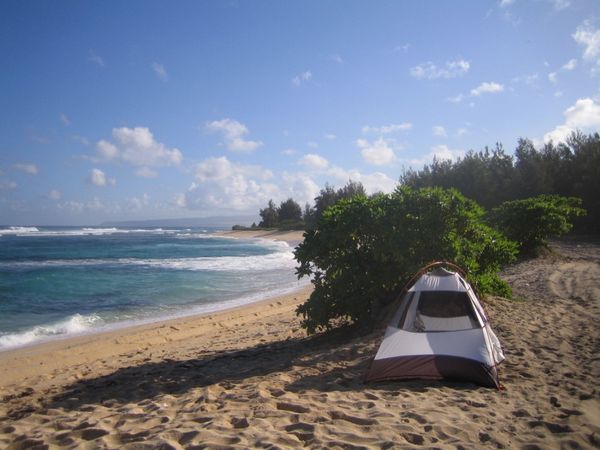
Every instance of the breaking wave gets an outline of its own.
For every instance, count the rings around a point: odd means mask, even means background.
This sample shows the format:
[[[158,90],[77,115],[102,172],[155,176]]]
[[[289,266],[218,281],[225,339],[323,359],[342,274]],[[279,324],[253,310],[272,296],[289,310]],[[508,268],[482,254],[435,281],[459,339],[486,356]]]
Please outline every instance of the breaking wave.
[[[53,324],[34,326],[36,327],[20,332],[14,333],[0,334],[0,350],[7,350],[13,348],[25,346],[30,344],[60,336],[67,335],[71,336],[83,334],[90,331],[93,327],[97,327],[103,323],[102,319],[98,316],[94,314],[87,316],[76,314],[64,320]]]

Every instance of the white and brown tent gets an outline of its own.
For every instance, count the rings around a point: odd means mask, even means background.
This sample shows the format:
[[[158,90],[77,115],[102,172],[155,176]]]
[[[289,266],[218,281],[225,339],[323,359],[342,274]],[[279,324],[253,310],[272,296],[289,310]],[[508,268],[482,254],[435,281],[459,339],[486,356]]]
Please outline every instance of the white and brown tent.
[[[387,328],[385,335],[366,377],[366,381],[401,379],[449,379],[474,382],[483,386],[500,388],[496,366],[505,359],[500,344],[489,323],[481,304],[472,288],[464,278],[464,272],[452,263],[438,262],[421,269],[409,284],[397,310]]]

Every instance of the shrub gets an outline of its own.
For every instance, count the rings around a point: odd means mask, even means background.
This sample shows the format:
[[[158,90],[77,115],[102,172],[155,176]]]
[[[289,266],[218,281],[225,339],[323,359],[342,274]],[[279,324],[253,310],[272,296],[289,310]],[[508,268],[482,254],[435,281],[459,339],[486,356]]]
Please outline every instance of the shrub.
[[[533,198],[503,202],[499,207],[492,210],[489,218],[489,222],[511,239],[519,243],[520,250],[525,253],[547,245],[548,238],[563,235],[572,229],[572,220],[576,217],[585,215],[586,211],[581,208],[581,199],[573,197],[563,197],[556,195],[541,195]]]
[[[303,325],[309,333],[331,328],[340,321],[369,328],[382,308],[392,301],[404,285],[420,267],[434,260],[451,260],[465,268],[469,274],[469,280],[481,294],[493,291],[506,295],[511,289],[496,275],[500,268],[514,259],[516,252],[516,244],[506,239],[483,222],[484,212],[475,202],[467,199],[455,190],[432,188],[417,190],[400,186],[393,194],[371,197],[360,196],[338,202],[325,211],[315,230],[306,231],[304,242],[297,247],[295,255],[298,262],[297,273],[299,277],[310,276],[315,288],[309,299],[297,308],[297,313],[303,317]]]

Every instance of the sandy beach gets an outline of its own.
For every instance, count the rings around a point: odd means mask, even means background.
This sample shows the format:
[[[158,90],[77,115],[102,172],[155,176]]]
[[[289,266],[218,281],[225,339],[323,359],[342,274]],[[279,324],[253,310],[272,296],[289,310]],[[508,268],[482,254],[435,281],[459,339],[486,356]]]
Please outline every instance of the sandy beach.
[[[276,448],[503,448],[600,448],[600,325],[600,247],[594,244],[555,243],[551,254],[512,265],[502,275],[512,285],[516,299],[487,298],[483,303],[508,358],[499,371],[504,390],[498,391],[464,383],[411,381],[363,384],[362,379],[381,339],[382,329],[367,336],[353,336],[341,331],[307,338],[293,310],[310,295],[310,288],[236,309],[44,344],[0,353],[0,448],[121,448],[125,449]],[[226,232],[225,235],[286,240],[292,246],[301,240],[301,233],[249,232]]]

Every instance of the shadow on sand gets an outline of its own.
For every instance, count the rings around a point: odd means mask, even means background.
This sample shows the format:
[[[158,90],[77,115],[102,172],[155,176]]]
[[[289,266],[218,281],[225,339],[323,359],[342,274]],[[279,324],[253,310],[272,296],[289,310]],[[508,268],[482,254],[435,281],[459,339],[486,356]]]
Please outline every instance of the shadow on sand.
[[[475,385],[464,383],[444,383],[421,381],[372,383],[365,386],[363,379],[380,338],[379,333],[359,338],[349,335],[349,330],[337,330],[323,335],[262,345],[242,350],[217,352],[197,358],[177,361],[168,359],[122,368],[110,374],[95,378],[82,380],[65,387],[63,391],[44,402],[46,407],[76,410],[85,405],[100,404],[111,407],[153,399],[165,394],[178,395],[193,389],[217,385],[229,390],[249,378],[294,370],[293,380],[286,386],[286,390],[298,393],[308,390],[316,390],[324,392],[371,389],[375,390],[398,391],[408,389],[414,392],[424,392],[431,388],[444,386],[459,389],[474,389]]]

